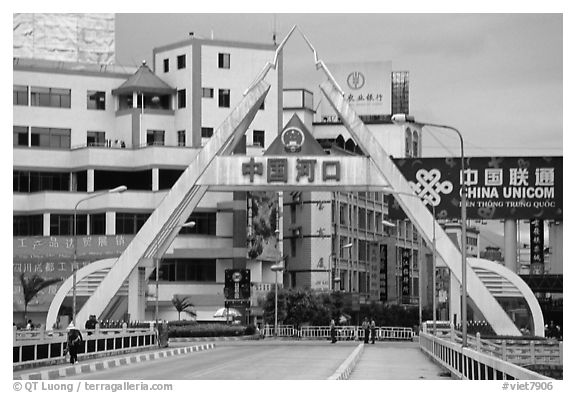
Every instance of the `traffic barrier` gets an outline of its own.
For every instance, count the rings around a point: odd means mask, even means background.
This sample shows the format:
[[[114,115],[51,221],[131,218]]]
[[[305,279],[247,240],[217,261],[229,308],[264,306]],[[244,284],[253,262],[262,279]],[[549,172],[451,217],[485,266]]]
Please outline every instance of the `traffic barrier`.
[[[64,361],[67,337],[67,330],[59,330],[47,331],[43,330],[29,331],[17,331],[14,326],[13,337],[13,365],[15,369],[30,366],[52,364]],[[83,340],[78,351],[79,359],[85,358],[95,354],[110,353],[150,347],[155,347],[157,342],[156,334],[153,328],[129,328],[125,325],[122,329],[99,329],[81,330]]]

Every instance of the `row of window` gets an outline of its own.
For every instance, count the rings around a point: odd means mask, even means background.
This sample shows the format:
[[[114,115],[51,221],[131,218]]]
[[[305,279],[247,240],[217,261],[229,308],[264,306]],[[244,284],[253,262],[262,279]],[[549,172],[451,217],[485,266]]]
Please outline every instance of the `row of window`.
[[[74,172],[47,172],[25,171],[13,170],[13,192],[20,192],[25,193],[47,191],[86,191],[86,186],[87,180],[86,171]]]
[[[230,69],[230,53],[218,53],[218,69]],[[186,54],[176,56],[176,65],[178,70],[186,68]],[[163,72],[167,74],[170,70],[170,59],[166,57],[163,61]]]
[[[161,263],[159,273],[159,279],[163,281],[169,281],[173,282],[178,281],[189,281],[212,282],[216,281],[216,259],[164,259]],[[154,279],[156,275],[155,270],[154,270],[149,278]]]
[[[34,215],[13,215],[13,236],[43,236],[43,228],[44,216],[41,214]],[[98,213],[96,214],[77,214],[76,219],[76,233],[79,235],[104,235],[106,232],[106,213]],[[115,234],[133,235],[137,233],[149,217],[151,213],[134,213],[116,212],[116,216],[115,220],[116,230]],[[181,229],[180,234],[187,234],[216,235],[216,212],[198,212],[191,215],[187,222],[193,221],[197,224],[190,228],[185,227]],[[60,214],[50,213],[50,236],[72,236],[74,233],[74,214]]]
[[[30,87],[23,85],[13,85],[13,105],[26,106],[50,107],[59,108],[71,108],[71,89],[32,86]],[[86,94],[87,100],[87,109],[92,110],[105,110],[106,106],[106,95],[104,91],[88,90]]]
[[[13,146],[35,146],[53,149],[69,149],[71,146],[71,129],[48,127],[30,127],[30,133],[27,126],[13,126]]]

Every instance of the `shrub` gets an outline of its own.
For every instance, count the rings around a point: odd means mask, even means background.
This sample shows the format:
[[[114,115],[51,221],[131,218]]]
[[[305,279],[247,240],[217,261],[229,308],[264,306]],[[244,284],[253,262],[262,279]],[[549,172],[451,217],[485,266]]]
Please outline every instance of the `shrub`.
[[[254,335],[256,333],[256,329],[254,325],[248,325],[245,330],[244,334],[247,335]]]
[[[189,324],[186,326],[179,326],[169,325],[168,333],[169,337],[214,337],[237,336],[241,336],[245,334],[246,327],[239,325],[232,326],[220,324],[201,324],[193,325]]]
[[[199,323],[193,320],[175,320],[173,321],[169,321],[168,324],[169,327],[174,327],[191,326],[195,326]]]

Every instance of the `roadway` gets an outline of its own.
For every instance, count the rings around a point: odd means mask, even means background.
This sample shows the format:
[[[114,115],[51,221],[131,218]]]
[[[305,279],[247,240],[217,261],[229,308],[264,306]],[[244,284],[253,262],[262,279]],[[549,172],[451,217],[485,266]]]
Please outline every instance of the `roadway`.
[[[81,380],[275,380],[323,380],[333,374],[358,344],[354,342],[340,342],[336,345],[332,345],[327,341],[303,341],[264,340],[258,341],[216,342],[216,348],[200,352],[118,367],[90,373],[82,374]],[[66,378],[69,379],[78,379],[78,377]]]

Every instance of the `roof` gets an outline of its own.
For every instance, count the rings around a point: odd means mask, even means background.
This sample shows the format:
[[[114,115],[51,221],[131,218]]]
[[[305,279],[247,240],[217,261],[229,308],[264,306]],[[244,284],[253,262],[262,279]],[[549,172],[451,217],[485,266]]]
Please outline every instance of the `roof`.
[[[272,155],[284,155],[288,154],[307,155],[327,155],[322,147],[316,140],[298,116],[295,113],[285,126],[282,134],[276,137],[274,141],[270,145],[264,154],[265,156]],[[301,144],[296,152],[289,152],[282,139],[285,131],[290,129],[296,129],[302,132],[302,139]]]
[[[176,88],[173,88],[153,73],[144,61],[134,75],[133,75],[117,89],[112,90],[112,95],[117,95],[136,92],[139,93],[164,94],[172,94],[176,92]]]

